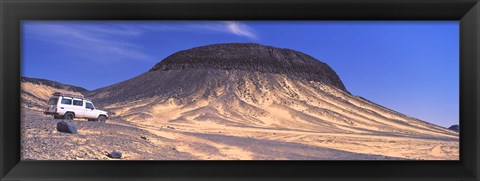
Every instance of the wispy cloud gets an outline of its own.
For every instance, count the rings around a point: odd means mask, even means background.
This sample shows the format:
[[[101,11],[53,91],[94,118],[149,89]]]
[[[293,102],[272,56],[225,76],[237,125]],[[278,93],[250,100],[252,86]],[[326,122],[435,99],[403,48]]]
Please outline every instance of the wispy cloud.
[[[83,51],[83,55],[92,57],[91,59],[95,58],[96,61],[103,60],[108,62],[120,60],[141,61],[154,61],[157,59],[146,52],[144,45],[133,43],[132,39],[150,33],[163,32],[170,31],[213,34],[217,33],[224,34],[229,34],[254,40],[258,37],[252,29],[244,23],[232,21],[224,21],[220,22],[216,21],[184,22],[171,22],[167,21],[161,22],[156,21],[124,22],[59,22],[33,21],[27,22],[24,26],[24,32],[33,34],[36,38],[46,42],[53,43],[72,48],[79,51]]]
[[[153,31],[151,32],[174,31],[179,31],[197,33],[221,33],[230,34],[251,39],[257,39],[258,37],[251,27],[245,24],[237,21],[220,21],[222,22],[214,21],[203,21],[199,22],[188,22],[190,23],[182,22],[166,22],[168,23],[160,22],[155,22],[139,23],[134,27],[139,28],[136,30],[142,32],[146,32]]]
[[[128,42],[114,39],[117,36],[135,36],[140,34],[134,30],[130,31],[104,27],[100,26],[81,24],[36,22],[34,23],[27,23],[25,26],[26,33],[30,33],[36,35],[36,38],[44,41],[61,45],[65,47],[73,48],[78,51],[82,51],[84,55],[93,58],[97,61],[133,60],[136,61],[153,61],[153,57],[141,51],[141,46]]]
[[[234,34],[239,36],[243,36],[247,37],[251,39],[255,39],[257,38],[256,36],[251,29],[251,28],[246,25],[234,21],[231,21],[227,22],[227,27],[230,32]]]

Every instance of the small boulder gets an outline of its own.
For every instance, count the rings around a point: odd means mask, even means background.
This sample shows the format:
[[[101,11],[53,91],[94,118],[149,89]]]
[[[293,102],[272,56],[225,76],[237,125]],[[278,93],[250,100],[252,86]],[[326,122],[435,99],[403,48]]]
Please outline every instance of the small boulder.
[[[77,133],[77,129],[75,125],[73,123],[69,123],[65,121],[62,121],[58,122],[56,127],[57,131],[67,133],[75,134]]]
[[[458,132],[460,131],[459,125],[453,125],[448,128],[448,129]]]
[[[112,152],[107,154],[108,157],[111,158],[118,159],[122,157],[122,153],[118,151],[114,150]]]
[[[144,136],[140,136],[141,139],[147,140],[148,139]]]

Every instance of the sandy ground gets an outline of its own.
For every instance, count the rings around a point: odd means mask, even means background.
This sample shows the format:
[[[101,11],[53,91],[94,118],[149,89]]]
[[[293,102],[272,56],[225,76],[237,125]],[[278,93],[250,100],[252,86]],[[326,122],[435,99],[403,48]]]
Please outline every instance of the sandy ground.
[[[43,160],[83,160],[110,159],[105,155],[113,150],[122,151],[124,160],[379,160],[402,159],[425,160],[459,160],[459,134],[450,130],[416,119],[388,109],[359,97],[353,96],[341,90],[318,83],[291,79],[283,75],[248,74],[244,72],[230,72],[211,70],[203,82],[197,85],[189,84],[188,89],[181,89],[186,95],[178,96],[173,92],[170,98],[152,97],[106,104],[100,109],[106,109],[111,116],[107,123],[89,122],[81,119],[72,121],[78,128],[78,134],[68,134],[56,132],[55,125],[59,121],[40,113],[52,92],[63,91],[46,86],[28,83],[22,83],[22,137],[22,159]],[[151,73],[144,76],[155,76],[147,79],[157,80],[164,76]],[[243,80],[235,84],[230,84],[235,80]]]
[[[395,159],[440,160],[454,160],[458,159],[458,139],[441,139],[430,137],[410,137],[368,134],[343,134],[325,133],[296,130],[274,129],[239,127],[227,127],[206,121],[196,125],[177,123],[172,123],[160,124],[156,126],[146,125],[136,125],[139,127],[153,134],[181,141],[177,143],[177,150],[192,153],[202,159],[261,159],[293,159],[332,160]],[[211,152],[200,149],[196,147],[199,144],[207,144],[213,147],[222,154],[212,156]]]
[[[54,127],[58,121],[33,110],[23,109],[22,136],[22,159],[31,160],[109,160],[106,154],[114,149],[123,153],[123,160],[282,160],[374,160],[407,159],[458,159],[458,140],[454,139],[439,140],[434,138],[424,138],[351,134],[335,134],[294,130],[257,128],[253,127],[227,127],[207,121],[197,125],[182,123],[161,123],[154,126],[147,124],[135,124],[119,119],[113,118],[106,123],[90,122],[81,119],[70,121],[78,127],[78,134],[70,134],[57,132]]]

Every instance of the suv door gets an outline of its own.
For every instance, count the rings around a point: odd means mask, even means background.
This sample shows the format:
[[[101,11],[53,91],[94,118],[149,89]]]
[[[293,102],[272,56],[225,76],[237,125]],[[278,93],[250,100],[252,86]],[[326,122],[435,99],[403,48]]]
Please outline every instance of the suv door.
[[[75,117],[79,117],[80,118],[85,116],[85,112],[84,103],[83,103],[84,101],[80,99],[73,99],[72,109],[74,109],[75,115]]]
[[[85,102],[85,117],[89,119],[96,119],[97,117],[97,113],[94,111],[95,109],[94,105],[90,102]]]

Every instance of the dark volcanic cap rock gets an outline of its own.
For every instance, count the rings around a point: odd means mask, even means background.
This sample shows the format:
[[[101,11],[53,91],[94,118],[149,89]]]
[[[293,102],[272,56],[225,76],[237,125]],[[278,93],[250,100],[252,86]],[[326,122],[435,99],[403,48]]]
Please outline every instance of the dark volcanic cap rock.
[[[278,48],[256,44],[248,43],[232,43],[228,44],[216,44],[194,48],[177,52],[167,57],[153,67],[150,71],[163,71],[196,68],[211,68],[227,70],[234,70],[257,71],[267,73],[287,74],[288,76],[321,82],[331,85],[345,91],[347,91],[344,85],[334,70],[324,63],[306,54],[294,50]]]

